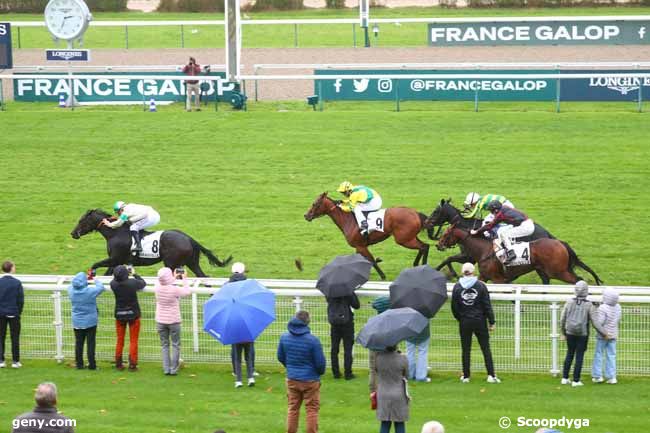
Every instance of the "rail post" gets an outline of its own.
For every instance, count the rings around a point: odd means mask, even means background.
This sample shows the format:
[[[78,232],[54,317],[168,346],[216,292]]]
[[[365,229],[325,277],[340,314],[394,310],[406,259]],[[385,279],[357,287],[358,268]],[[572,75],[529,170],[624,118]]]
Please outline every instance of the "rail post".
[[[184,27],[182,23],[180,26],[180,28],[181,44],[181,48],[183,48],[185,47],[184,38]]]
[[[258,79],[254,80],[254,88],[255,98],[255,102],[258,102]],[[253,74],[256,75],[258,74],[258,68],[260,68],[256,65],[255,64]]]
[[[304,303],[303,299],[299,296],[295,296],[293,301],[292,301],[294,305],[296,313],[302,310],[303,303]]]
[[[550,372],[553,376],[557,376],[560,372],[559,367],[559,343],[558,322],[558,318],[559,304],[556,302],[552,302],[550,306],[551,314],[551,336],[552,353],[551,368]]]
[[[199,353],[199,337],[198,314],[198,296],[195,290],[198,288],[199,282],[200,281],[196,280],[193,285],[193,291],[191,297],[192,319],[192,327],[193,345],[193,349],[194,353]]]
[[[521,355],[521,302],[520,298],[521,292],[521,288],[517,287],[514,291],[515,295],[514,312],[514,355],[515,359],[520,359]]]
[[[322,112],[324,108],[323,96],[322,87],[322,80],[320,80],[318,81],[318,85],[319,105],[319,111],[321,111]]]
[[[128,25],[125,25],[125,45],[126,49],[129,49],[129,38],[128,29]]]
[[[643,99],[642,94],[643,85],[641,84],[639,85],[638,96],[638,112],[641,113],[643,112],[642,103]],[[643,82],[643,80],[639,80],[641,81],[642,84]]]
[[[561,90],[561,85],[560,72],[559,67],[560,69],[560,65],[556,65],[556,70],[558,74],[558,77],[556,83],[556,113],[560,113]]]
[[[356,25],[354,24],[352,24],[352,29],[353,43],[353,47],[355,48],[357,47],[356,32]]]
[[[399,112],[400,112],[400,99],[399,88],[400,80],[398,79],[396,79],[395,93],[396,105],[396,111]]]
[[[17,28],[17,39],[18,49],[21,49],[21,28],[19,25]]]
[[[65,277],[61,277],[57,282],[57,288],[52,295],[54,307],[54,319],[53,324],[55,329],[56,345],[56,351],[55,358],[58,363],[62,363],[64,359],[63,352],[63,322],[62,311],[61,290],[63,290],[63,284],[65,280]]]

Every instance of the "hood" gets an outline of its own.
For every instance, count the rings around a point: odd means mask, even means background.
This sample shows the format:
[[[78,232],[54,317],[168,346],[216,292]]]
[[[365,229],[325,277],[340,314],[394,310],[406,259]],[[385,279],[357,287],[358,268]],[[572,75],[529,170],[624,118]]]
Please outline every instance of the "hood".
[[[459,281],[460,285],[465,289],[471,287],[477,282],[478,278],[479,277],[473,276],[464,276],[459,279]]]
[[[287,327],[290,333],[296,335],[302,335],[306,334],[310,332],[309,326],[302,321],[296,318],[292,318],[289,322]]]
[[[72,280],[72,287],[77,290],[83,289],[87,286],[88,282],[86,274],[84,272],[80,272],[76,274]]]
[[[609,288],[610,289],[606,289],[603,293],[603,302],[608,305],[613,306],[615,306],[618,302],[619,298],[619,294],[616,290]]]
[[[124,281],[128,279],[129,273],[127,269],[124,265],[118,265],[114,270],[113,274],[116,281]]]
[[[582,298],[586,298],[589,294],[587,281],[581,280],[575,284],[575,286],[574,290],[576,297]]]
[[[175,279],[171,269],[167,267],[164,267],[159,270],[157,274],[159,283],[162,285],[171,285],[174,283]]]
[[[372,303],[372,308],[376,310],[378,314],[380,314],[387,310],[391,308],[391,304],[390,299],[388,296],[380,296],[375,299]]]

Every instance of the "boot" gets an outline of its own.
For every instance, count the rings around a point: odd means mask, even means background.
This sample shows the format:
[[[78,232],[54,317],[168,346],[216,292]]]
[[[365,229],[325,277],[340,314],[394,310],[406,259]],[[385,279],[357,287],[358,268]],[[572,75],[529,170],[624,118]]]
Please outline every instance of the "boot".
[[[360,227],[360,231],[362,235],[367,235],[368,233],[368,222],[365,220],[361,222]]]
[[[516,258],[516,255],[514,250],[507,249],[506,252],[505,262],[503,262],[507,264],[509,263]]]
[[[140,233],[137,231],[131,231],[131,233],[132,237],[135,242],[135,249],[133,250],[136,254],[142,252],[142,248],[141,244]]]

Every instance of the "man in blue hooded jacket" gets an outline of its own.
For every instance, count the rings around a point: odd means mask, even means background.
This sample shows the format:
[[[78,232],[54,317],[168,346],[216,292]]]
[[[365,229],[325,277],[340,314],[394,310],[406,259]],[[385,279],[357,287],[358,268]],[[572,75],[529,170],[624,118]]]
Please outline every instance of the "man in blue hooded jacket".
[[[95,351],[96,343],[96,332],[98,321],[98,312],[96,299],[104,290],[104,286],[99,280],[95,280],[94,286],[89,286],[86,274],[83,272],[79,272],[74,277],[68,291],[68,295],[71,302],[72,310],[72,321],[75,337],[75,351],[76,369],[84,369],[83,350],[85,341],[87,340],[88,367],[91,371],[96,369]]]
[[[294,318],[288,322],[288,332],[281,336],[277,352],[277,358],[287,370],[287,394],[288,400],[287,433],[297,433],[300,409],[304,399],[306,411],[306,433],[318,433],[318,415],[320,404],[320,376],[324,374],[326,367],[326,362],[322,346],[318,338],[312,335],[308,326],[310,320],[308,311],[299,311]]]

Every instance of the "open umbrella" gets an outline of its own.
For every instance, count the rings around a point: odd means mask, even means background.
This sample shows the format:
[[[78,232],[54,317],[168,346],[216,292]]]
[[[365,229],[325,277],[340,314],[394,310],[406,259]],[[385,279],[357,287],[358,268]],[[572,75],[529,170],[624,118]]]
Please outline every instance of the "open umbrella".
[[[351,295],[356,288],[368,281],[372,263],[360,254],[339,256],[323,267],[319,273],[319,277],[316,286],[326,297],[333,298]]]
[[[204,304],[204,330],[223,344],[231,344],[254,341],[257,336],[271,323],[275,320],[275,294],[254,279],[227,283]]]
[[[428,319],[412,308],[400,308],[396,309],[389,309],[378,315],[370,318],[357,336],[356,341],[366,348],[374,350],[384,350],[388,347],[397,345],[401,341],[420,334],[429,323]]]
[[[445,275],[437,271],[428,265],[423,265],[417,267],[409,268],[402,271],[394,282],[389,286],[391,304],[393,308],[409,307],[415,309],[428,318],[432,318],[440,309],[447,299],[446,280]]]

